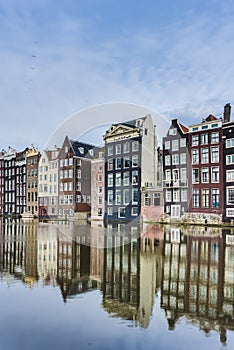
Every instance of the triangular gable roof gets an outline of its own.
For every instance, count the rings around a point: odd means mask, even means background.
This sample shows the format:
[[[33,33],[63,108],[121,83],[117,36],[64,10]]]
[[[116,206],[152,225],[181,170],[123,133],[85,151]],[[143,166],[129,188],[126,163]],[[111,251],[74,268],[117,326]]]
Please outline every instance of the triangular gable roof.
[[[127,123],[121,123],[119,124],[114,124],[107,130],[105,136],[104,134],[104,139],[113,135],[113,136],[117,134],[122,134],[130,132],[132,132],[132,130],[136,128],[137,130],[137,127],[128,125],[125,124]]]
[[[94,150],[95,148],[95,146],[87,143],[79,142],[81,141],[76,141],[69,139],[69,141],[71,145],[73,151],[75,155],[75,156],[89,158],[93,158],[93,154],[90,154],[89,150]]]
[[[183,133],[187,133],[189,130],[187,127],[180,123],[178,123],[179,126]]]
[[[215,121],[219,119],[215,117],[215,116],[211,114],[207,117],[206,117],[204,121]]]

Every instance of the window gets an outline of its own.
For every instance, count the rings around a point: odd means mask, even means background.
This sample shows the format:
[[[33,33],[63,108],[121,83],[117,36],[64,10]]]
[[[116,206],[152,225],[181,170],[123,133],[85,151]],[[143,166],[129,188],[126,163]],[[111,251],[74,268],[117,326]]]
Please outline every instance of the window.
[[[177,129],[176,128],[172,128],[170,129],[169,130],[169,135],[176,135],[177,133]]]
[[[116,144],[115,147],[115,153],[117,154],[121,154],[121,144]]]
[[[201,144],[208,144],[208,134],[206,133],[207,134],[202,134],[201,137]]]
[[[128,153],[130,150],[130,143],[129,142],[125,142],[123,148],[124,146],[124,153]]]
[[[132,203],[134,204],[138,204],[138,189],[133,189],[132,192]]]
[[[124,204],[129,204],[130,200],[130,198],[129,189],[125,189],[123,192],[124,202]]]
[[[198,164],[199,162],[199,150],[197,149],[193,149],[192,152],[192,164]]]
[[[234,187],[227,187],[227,204],[234,204]]]
[[[77,182],[77,191],[79,191],[80,193],[81,189],[81,182]]]
[[[77,195],[76,198],[76,202],[79,203],[81,202],[81,195]]]
[[[218,127],[218,123],[214,123],[214,125],[213,123],[211,127],[214,128]]]
[[[113,186],[113,174],[108,174],[108,186],[111,187]]]
[[[192,200],[193,208],[199,208],[199,190],[197,189],[193,189]]]
[[[77,171],[77,178],[79,178],[80,180],[81,176],[81,170],[79,168]]]
[[[129,182],[130,176],[129,172],[124,172],[123,175],[123,185],[129,185]]]
[[[130,160],[129,155],[128,157],[124,157],[123,162],[124,169],[125,168],[129,168],[130,166]]]
[[[198,135],[193,135],[192,138],[192,146],[198,146],[199,142],[199,138]]]
[[[192,183],[199,183],[199,169],[192,169]]]
[[[208,148],[202,148],[201,151],[201,158],[202,156],[201,162],[204,163],[208,163],[209,161],[209,152]]]
[[[181,168],[180,173],[181,171],[181,181],[186,181],[187,179],[187,169],[185,168]]]
[[[230,155],[227,155],[226,158],[226,163],[227,165],[234,164],[234,154]]]
[[[173,202],[179,202],[180,200],[180,193],[178,188],[174,189],[173,190]]]
[[[217,147],[211,147],[211,161],[214,162],[219,162],[219,148]]]
[[[123,208],[119,208],[118,211],[118,217],[121,218],[125,218],[126,216],[126,210],[123,206]]]
[[[228,170],[226,173],[226,180],[227,182],[231,182],[234,181],[234,170]]]
[[[108,148],[108,156],[114,155],[113,154],[113,145],[109,145]]]
[[[135,152],[133,151],[138,151],[138,141],[133,141],[132,146],[132,151]]]
[[[166,189],[166,200],[167,202],[171,202],[172,200],[172,194],[171,189]]]
[[[174,165],[178,165],[179,163],[179,155],[177,154],[173,155],[172,156],[172,164]]]
[[[165,141],[165,149],[168,150],[170,149],[170,141]]]
[[[102,208],[98,208],[98,216],[102,216]]]
[[[116,169],[120,169],[121,167],[121,158],[116,158]]]
[[[181,201],[187,202],[187,198],[188,200],[187,195],[187,189],[182,188],[181,191]]]
[[[214,131],[211,135],[211,143],[218,143],[219,141],[219,133],[215,132],[214,134]]]
[[[153,198],[154,202],[153,205],[156,206],[160,206],[160,193],[154,193],[154,200]]]
[[[72,166],[73,164],[73,158],[69,158],[69,166]]]
[[[121,173],[116,173],[115,177],[116,175],[115,182],[115,186],[121,186]]]
[[[145,193],[145,201],[144,202],[145,206],[151,206],[151,194],[149,193]]]
[[[138,171],[133,171],[132,174],[132,184],[134,185],[138,184],[139,179],[138,176]]]
[[[102,182],[102,175],[99,175],[98,177],[98,181],[101,182]]]
[[[202,183],[206,183],[209,182],[209,169],[207,168],[202,168],[202,172],[201,170],[202,176]]]
[[[171,170],[166,170],[165,173],[165,179],[168,183],[169,182],[171,181]]]
[[[122,190],[116,190],[115,197],[116,206],[117,205],[121,205],[122,200],[121,191]]]
[[[80,147],[78,148],[80,153],[83,154],[84,154],[84,148],[82,147]]]
[[[226,216],[229,217],[233,217],[234,215],[234,209],[229,209],[231,208],[228,209],[227,207],[226,212]],[[232,238],[233,241],[233,236],[228,236]]]
[[[178,182],[179,178],[179,169],[174,169],[172,170],[173,174],[173,180],[174,182]]]
[[[212,171],[211,169],[212,173],[212,182],[219,182],[219,167],[212,167]]]
[[[113,170],[113,159],[109,159],[107,163],[107,169],[109,170]]]
[[[209,189],[202,189],[202,207],[205,208],[209,208],[210,204],[209,206]]]
[[[170,155],[166,155],[165,158],[165,166],[167,166],[171,164]]]
[[[111,205],[113,204],[113,190],[108,190],[108,204]]]
[[[172,140],[172,151],[177,151],[179,148],[179,141],[177,140]]]
[[[108,209],[108,215],[113,215],[113,207],[108,207],[107,211]]]
[[[181,138],[180,141],[180,147],[186,147],[186,138]]]
[[[219,206],[219,189],[212,189],[212,208],[218,208]]]
[[[69,178],[72,178],[73,176],[73,170],[71,168],[69,171]]]
[[[139,165],[138,160],[138,155],[133,155],[132,160],[132,167],[137,167]]]
[[[231,139],[227,139],[226,142],[226,148],[229,148],[234,147],[234,138],[229,138]]]
[[[182,164],[186,164],[186,153],[181,153],[180,156],[180,163]]]
[[[102,194],[102,186],[99,186],[98,189],[98,194]]]
[[[136,207],[132,207],[132,216],[138,216],[138,208]]]

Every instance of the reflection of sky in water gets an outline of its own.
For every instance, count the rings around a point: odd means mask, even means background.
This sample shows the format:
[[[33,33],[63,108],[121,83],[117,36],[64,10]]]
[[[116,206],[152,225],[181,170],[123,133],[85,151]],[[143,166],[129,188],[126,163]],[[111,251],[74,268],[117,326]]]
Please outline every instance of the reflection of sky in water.
[[[174,331],[169,331],[164,311],[160,309],[160,297],[156,298],[152,320],[149,327],[145,330],[133,326],[133,322],[122,320],[118,318],[112,318],[101,308],[102,296],[99,291],[95,291],[81,295],[65,304],[61,298],[59,288],[50,287],[29,289],[18,283],[11,284],[10,289],[5,283],[1,283],[1,299],[0,303],[2,324],[0,330],[1,345],[3,350],[14,349],[64,349],[74,348],[79,349],[150,349],[158,349],[162,350],[177,349],[216,349],[219,342],[219,334],[213,331],[207,336],[195,326],[188,323],[184,317],[178,322]],[[231,345],[234,337],[231,333],[227,336]]]
[[[69,253],[81,255],[90,251],[87,246],[71,245],[71,237],[57,235],[57,226],[42,224],[37,231],[35,225],[31,233],[29,226],[17,244],[11,244],[12,250],[4,253],[4,258],[10,260],[17,255],[14,247],[19,247],[18,243],[25,243],[25,255],[21,276],[19,266],[16,274],[11,263],[6,270],[0,266],[0,317],[1,321],[0,334],[0,350],[26,349],[109,349],[154,349],[163,350],[174,349],[209,350],[224,348],[229,350],[234,341],[234,333],[231,329],[231,322],[226,331],[227,344],[226,348],[220,341],[220,326],[223,321],[197,316],[197,312],[190,309],[190,315],[183,310],[177,310],[174,327],[169,330],[169,321],[174,309],[160,308],[169,295],[172,299],[177,287],[187,279],[186,267],[188,263],[188,250],[191,246],[191,259],[190,292],[193,291],[192,284],[199,288],[196,266],[200,263],[198,257],[203,253],[200,271],[200,306],[203,299],[202,288],[209,277],[213,287],[211,297],[216,301],[216,288],[219,288],[217,269],[219,262],[218,252],[225,248],[225,262],[224,279],[233,291],[234,285],[233,277],[234,265],[233,253],[234,247],[230,246],[225,247],[221,232],[212,230],[209,236],[209,230],[191,230],[190,234],[184,230],[182,235],[166,229],[163,236],[157,232],[148,230],[145,234],[148,242],[157,236],[157,244],[151,245],[151,250],[144,245],[138,245],[136,240],[129,245],[112,247],[107,250],[105,271],[96,268],[104,259],[102,254],[98,255],[96,248],[91,247],[90,256],[94,263],[92,267],[90,261],[83,266],[80,258],[80,268],[74,270],[72,278],[66,280],[66,288],[71,290],[64,303],[61,285],[64,280],[59,279],[60,253],[64,251],[64,242],[69,244]],[[120,280],[118,277],[122,266],[122,285],[129,263],[131,267],[130,278],[139,276],[139,304],[110,297],[110,287],[118,290]],[[79,290],[70,288],[69,280],[75,285],[80,281],[91,277],[95,277],[98,284]],[[37,265],[38,281],[25,277],[32,261]],[[55,269],[55,279],[46,282],[41,276],[46,268]],[[11,237],[8,231],[7,235],[0,234],[0,254],[3,252],[4,241],[14,241],[15,234]],[[169,285],[167,277],[171,274],[173,280],[171,292],[166,292]],[[225,295],[231,300],[231,290],[222,287]],[[138,285],[133,283],[130,296],[134,295],[134,287]],[[36,252],[36,258],[30,255],[32,251]],[[128,315],[137,315],[135,321]],[[180,301],[185,300],[183,291]],[[55,253],[56,265],[52,262]],[[210,257],[210,266],[206,256]],[[146,314],[146,321],[141,317]],[[163,281],[161,285],[161,272]],[[179,270],[180,280],[177,274]],[[170,271],[170,260],[172,263]]]

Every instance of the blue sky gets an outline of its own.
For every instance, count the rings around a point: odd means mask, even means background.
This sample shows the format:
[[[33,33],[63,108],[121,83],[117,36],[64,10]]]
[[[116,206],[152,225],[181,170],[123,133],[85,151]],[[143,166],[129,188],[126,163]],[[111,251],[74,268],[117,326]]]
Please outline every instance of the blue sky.
[[[159,0],[118,1],[108,0],[48,0],[0,1],[0,48],[1,52],[0,69],[1,83],[0,90],[1,112],[1,147],[5,148],[9,145],[20,148],[32,143],[43,148],[53,132],[66,118],[81,110],[99,104],[111,102],[122,102],[142,105],[161,114],[169,119],[177,117],[185,124],[195,123],[211,113],[221,117],[224,104],[230,102],[234,107],[234,5],[232,0],[183,1]],[[86,121],[80,120],[84,128]],[[100,123],[104,122],[100,114]]]

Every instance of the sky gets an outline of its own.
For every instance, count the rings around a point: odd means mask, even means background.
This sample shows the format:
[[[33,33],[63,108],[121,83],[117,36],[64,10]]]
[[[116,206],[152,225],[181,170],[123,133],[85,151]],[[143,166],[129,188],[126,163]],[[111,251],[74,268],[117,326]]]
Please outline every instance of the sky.
[[[234,106],[234,4],[232,0],[179,0],[175,1],[167,0],[42,0],[38,1],[34,0],[0,0],[0,75],[1,79],[0,92],[0,104],[1,108],[0,121],[0,148],[6,148],[10,145],[18,150],[33,143],[42,150],[60,125],[81,111],[105,104],[118,102],[143,106],[158,113],[169,120],[175,118],[186,125],[196,123],[211,113],[218,117],[222,116],[224,104],[229,103]],[[110,116],[89,116],[89,122],[81,117],[82,130],[93,122],[102,124],[113,119],[110,111]],[[77,135],[81,134],[77,123]]]

